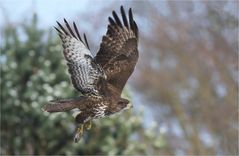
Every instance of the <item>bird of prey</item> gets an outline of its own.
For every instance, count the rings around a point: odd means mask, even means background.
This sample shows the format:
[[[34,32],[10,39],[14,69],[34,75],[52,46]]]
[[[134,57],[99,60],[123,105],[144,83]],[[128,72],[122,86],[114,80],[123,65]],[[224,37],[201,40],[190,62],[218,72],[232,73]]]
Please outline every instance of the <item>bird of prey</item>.
[[[72,28],[64,18],[65,28],[58,22],[58,28],[55,27],[62,41],[64,57],[66,60],[72,83],[75,89],[81,93],[81,96],[71,99],[58,99],[51,101],[43,107],[43,110],[51,113],[54,112],[62,112],[71,110],[76,108],[80,110],[75,115],[75,121],[80,125],[76,131],[75,142],[77,142],[82,136],[85,129],[89,129],[91,126],[91,120],[111,115],[126,109],[130,108],[129,100],[122,98],[121,95],[123,89],[128,79],[133,72],[138,59],[138,28],[133,16],[131,8],[129,10],[127,15],[122,5],[120,9],[122,20],[121,20],[114,10],[112,13],[113,17],[109,17],[109,22],[106,35],[102,39],[99,50],[95,57],[92,56],[85,33],[82,38],[74,21]]]

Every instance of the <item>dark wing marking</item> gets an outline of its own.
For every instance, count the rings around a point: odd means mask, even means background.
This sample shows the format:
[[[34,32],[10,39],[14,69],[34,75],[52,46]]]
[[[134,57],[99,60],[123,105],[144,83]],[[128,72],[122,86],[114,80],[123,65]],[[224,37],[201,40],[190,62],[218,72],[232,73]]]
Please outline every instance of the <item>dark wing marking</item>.
[[[78,37],[78,39],[82,42],[83,42],[80,35],[76,25],[75,22],[73,22],[74,28]]]
[[[60,28],[60,29],[56,28],[62,41],[63,48],[63,52],[64,56],[67,61],[67,64],[69,68],[69,72],[71,76],[72,83],[75,88],[83,94],[90,93],[98,94],[97,84],[101,78],[101,77],[105,77],[105,75],[100,65],[96,64],[89,49],[88,43],[85,35],[84,33],[84,37],[85,43],[83,43],[75,23],[73,23],[76,34],[75,36],[75,34],[66,20],[64,18],[64,21],[68,30],[68,31],[58,22],[57,22]]]
[[[128,22],[125,12],[122,6],[121,8],[121,12],[124,24],[125,25],[127,29],[129,29]]]
[[[132,10],[129,8],[129,21],[127,18],[123,7],[121,5],[121,13],[123,21],[123,25],[115,11],[112,12],[114,19],[109,16],[109,23],[107,32],[105,36],[103,36],[101,46],[100,44],[100,49],[95,58],[96,62],[102,66],[107,76],[107,81],[117,88],[120,94],[122,90],[129,77],[132,73],[138,59],[138,52],[137,48],[138,36],[138,28],[133,18]]]

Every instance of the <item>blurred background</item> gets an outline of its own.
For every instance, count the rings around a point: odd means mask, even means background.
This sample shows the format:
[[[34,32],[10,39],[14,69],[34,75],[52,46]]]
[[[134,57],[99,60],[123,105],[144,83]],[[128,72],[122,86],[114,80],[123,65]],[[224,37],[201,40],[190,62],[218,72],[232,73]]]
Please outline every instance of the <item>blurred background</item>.
[[[70,155],[75,154],[102,155],[133,155],[137,154],[146,155],[238,155],[238,87],[239,83],[238,62],[238,1],[127,1],[117,1],[109,0],[105,1],[43,0],[0,0],[1,54],[0,58],[1,72],[1,155],[24,154],[61,154]],[[70,22],[75,21],[79,28],[81,33],[86,32],[92,52],[97,54],[102,37],[106,32],[109,17],[113,9],[118,12],[121,4],[127,9],[131,6],[140,31],[139,51],[140,55],[139,62],[124,91],[124,96],[131,100],[135,108],[108,118],[94,121],[92,129],[84,134],[84,138],[77,144],[73,143],[75,124],[71,112],[51,114],[42,112],[41,107],[48,101],[55,97],[68,98],[79,95],[72,86],[68,76],[65,62],[62,55],[61,43],[53,26],[56,26],[56,21],[62,22],[64,17]]]

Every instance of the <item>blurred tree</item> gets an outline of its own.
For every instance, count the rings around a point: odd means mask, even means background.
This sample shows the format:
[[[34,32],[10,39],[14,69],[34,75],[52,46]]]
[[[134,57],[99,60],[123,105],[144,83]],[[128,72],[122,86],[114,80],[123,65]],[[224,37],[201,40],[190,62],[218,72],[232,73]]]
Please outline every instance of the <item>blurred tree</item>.
[[[1,154],[7,155],[12,154],[49,154],[65,154],[69,155],[76,154],[110,154],[123,154],[127,155],[132,154],[158,154],[160,149],[164,147],[166,143],[161,135],[158,136],[157,128],[153,127],[145,131],[140,113],[134,114],[130,111],[125,112],[114,116],[113,117],[95,121],[91,130],[85,134],[84,139],[78,144],[73,144],[73,138],[75,127],[73,118],[70,113],[63,113],[49,114],[41,110],[43,104],[54,97],[54,96],[68,98],[72,96],[77,96],[77,92],[73,92],[73,88],[68,77],[64,60],[61,54],[62,49],[59,41],[53,36],[51,31],[48,33],[38,28],[37,17],[35,14],[31,23],[24,22],[22,26],[18,28],[12,25],[6,25],[3,32],[3,40],[1,42],[1,55],[0,59],[1,67],[1,78],[0,82],[1,86]],[[125,90],[125,95],[128,96]]]
[[[166,3],[168,13],[165,15],[160,14],[154,3],[151,6],[151,15],[147,22],[151,24],[150,32],[142,35],[142,49],[145,53],[141,53],[140,69],[136,78],[136,82],[135,86],[152,102],[157,104],[160,110],[166,109],[163,116],[156,111],[155,116],[159,123],[166,124],[169,130],[167,133],[167,139],[174,153],[181,152],[185,154],[210,155],[220,154],[225,155],[238,155],[238,103],[237,99],[238,91],[238,15],[236,10],[227,11],[234,5],[238,5],[238,2],[182,2],[170,1]],[[146,77],[145,75],[151,75]]]

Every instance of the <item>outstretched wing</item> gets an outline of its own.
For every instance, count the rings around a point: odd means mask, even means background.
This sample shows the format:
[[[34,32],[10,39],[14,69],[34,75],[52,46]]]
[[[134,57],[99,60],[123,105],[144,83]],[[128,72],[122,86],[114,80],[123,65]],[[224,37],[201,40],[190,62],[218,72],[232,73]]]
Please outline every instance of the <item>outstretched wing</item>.
[[[123,7],[121,5],[121,12],[123,23],[121,21],[114,10],[112,13],[114,18],[109,17],[109,23],[107,32],[105,36],[103,36],[102,42],[100,46],[100,49],[95,58],[96,62],[101,65],[105,72],[107,76],[107,81],[111,84],[116,88],[117,88],[120,94],[126,83],[129,77],[132,73],[135,67],[138,57],[137,43],[138,41],[138,29],[135,21],[134,21],[131,8],[129,10],[129,20],[128,20]]]
[[[71,76],[72,83],[75,88],[83,94],[91,93],[98,94],[98,91],[97,84],[101,78],[105,77],[105,75],[101,67],[97,64],[95,62],[89,49],[89,46],[85,35],[84,33],[84,38],[85,44],[83,41],[74,22],[73,24],[75,32],[75,34],[73,31],[67,21],[64,19],[65,24],[68,30],[68,31],[58,22],[57,22],[60,28],[61,29],[55,28],[57,30],[62,41],[64,57],[66,59],[69,70],[68,70]]]

